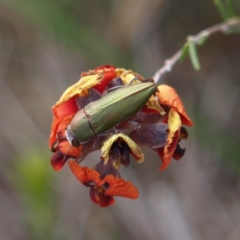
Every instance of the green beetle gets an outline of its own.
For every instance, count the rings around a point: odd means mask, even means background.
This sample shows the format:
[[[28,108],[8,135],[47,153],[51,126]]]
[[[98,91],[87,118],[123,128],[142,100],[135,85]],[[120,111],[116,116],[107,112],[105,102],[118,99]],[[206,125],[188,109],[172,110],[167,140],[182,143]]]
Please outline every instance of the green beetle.
[[[73,146],[78,146],[87,142],[92,137],[105,132],[111,129],[118,124],[123,121],[129,118],[138,112],[145,105],[148,100],[156,91],[156,86],[154,82],[147,81],[147,82],[138,83],[138,84],[124,86],[110,92],[99,99],[88,104],[75,115],[67,129],[65,133],[68,140]]]

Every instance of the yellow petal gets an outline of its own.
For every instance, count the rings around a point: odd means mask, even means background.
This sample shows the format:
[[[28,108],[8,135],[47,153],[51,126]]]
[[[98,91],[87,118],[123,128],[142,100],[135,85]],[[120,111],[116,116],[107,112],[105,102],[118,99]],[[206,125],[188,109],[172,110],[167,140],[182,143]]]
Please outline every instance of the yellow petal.
[[[127,85],[136,77],[139,79],[139,84],[143,79],[143,78],[140,74],[136,73],[131,70],[127,70],[122,68],[117,68],[116,71],[117,75],[121,78],[124,84]],[[136,81],[135,83],[137,83]]]
[[[127,144],[131,151],[131,153],[134,157],[136,160],[136,162],[141,163],[144,159],[144,155],[141,150],[133,140],[126,135],[121,133],[120,133],[112,135],[109,139],[108,139],[105,141],[101,149],[101,156],[104,160],[104,164],[107,164],[109,157],[110,150],[114,142],[121,140],[125,142]]]
[[[175,132],[179,130],[181,126],[181,120],[180,116],[176,110],[172,108],[173,109],[170,109],[168,116],[168,124],[169,132],[167,140],[168,145],[170,145],[172,141],[173,137],[175,133]]]
[[[80,79],[79,81],[68,88],[65,91],[62,95],[59,100],[55,105],[56,106],[66,101],[72,97],[76,95],[81,96],[86,96],[88,93],[88,89],[100,83],[103,77],[103,72],[99,72],[99,73],[91,75],[88,75],[81,78]]]
[[[155,96],[152,95],[146,104],[147,108],[149,109],[153,109],[159,112],[160,115],[162,116],[166,113],[162,107],[160,105],[158,101],[155,97]]]
[[[161,171],[167,168],[167,167],[170,163],[175,150],[178,142],[179,134],[175,135],[177,133],[179,133],[179,129],[181,128],[181,120],[180,116],[176,110],[172,108],[171,108],[169,112],[168,119],[168,125],[169,131],[167,140],[167,144],[165,146],[163,150],[163,156],[160,156],[162,160],[163,163],[161,167],[160,168]]]

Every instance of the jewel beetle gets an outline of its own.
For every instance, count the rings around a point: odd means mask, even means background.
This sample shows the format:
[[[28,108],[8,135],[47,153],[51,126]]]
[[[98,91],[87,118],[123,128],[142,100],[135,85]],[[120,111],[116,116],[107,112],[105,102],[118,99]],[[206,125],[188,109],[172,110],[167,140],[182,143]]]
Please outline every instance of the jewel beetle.
[[[143,82],[120,87],[115,90],[110,92],[99,99],[90,103],[76,113],[67,129],[65,133],[68,140],[73,146],[78,146],[87,142],[91,138],[97,135],[105,132],[111,129],[119,123],[129,118],[141,110],[151,96],[157,91],[155,83],[152,81]]]

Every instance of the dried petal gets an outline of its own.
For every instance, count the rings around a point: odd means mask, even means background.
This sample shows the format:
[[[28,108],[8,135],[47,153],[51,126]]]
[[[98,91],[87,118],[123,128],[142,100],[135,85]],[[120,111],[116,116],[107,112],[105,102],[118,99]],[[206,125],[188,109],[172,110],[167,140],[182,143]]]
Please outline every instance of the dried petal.
[[[111,196],[105,195],[101,192],[96,191],[96,188],[95,190],[92,186],[92,188],[90,188],[90,197],[93,202],[100,205],[102,207],[107,207],[114,204],[115,202],[114,198]]]
[[[134,199],[138,198],[139,194],[139,193],[136,187],[129,181],[125,181],[121,178],[117,178],[111,175],[107,175],[101,182],[100,185],[101,185],[105,182],[106,182],[110,185],[109,186],[105,191],[105,195],[112,196],[118,196]]]
[[[177,144],[178,146],[179,135],[179,131],[176,131],[172,140],[171,144],[168,145],[163,148],[156,149],[157,152],[159,156],[162,161],[162,164],[160,168],[161,171],[166,169],[170,163],[176,149]]]
[[[160,166],[160,170],[164,170],[169,164],[176,148],[178,142],[179,136],[179,130],[181,126],[181,120],[179,115],[176,110],[172,108],[169,112],[168,119],[168,124],[169,132],[167,140],[167,144],[165,146],[163,150],[163,155],[161,156],[163,163],[161,167]],[[161,155],[160,151],[159,154]]]
[[[102,80],[104,76],[102,72],[100,72],[92,75],[88,75],[81,78],[80,79],[79,81],[68,88],[65,91],[62,95],[59,100],[54,106],[59,105],[66,101],[75,96],[86,96],[88,93],[88,89],[100,83]]]
[[[170,107],[175,109],[180,115],[181,117],[182,123],[186,125],[191,126],[194,124],[188,116],[186,112],[182,102],[174,88],[171,87],[167,85],[161,85],[159,87],[158,86],[159,92],[155,93],[158,98],[160,104],[162,105],[166,105]]]
[[[101,82],[102,83],[100,83],[93,87],[101,93],[103,93],[105,89],[106,89],[108,85],[113,79],[117,77],[115,70],[115,68],[110,68],[108,69],[104,69],[103,74],[103,78]]]
[[[127,85],[131,83],[133,79],[136,79],[136,84],[137,82],[139,83],[143,80],[145,79],[140,75],[141,74],[136,73],[131,70],[127,70],[122,68],[117,68],[116,70],[117,76],[121,77],[122,80],[125,85]],[[134,82],[133,83],[134,85]]]
[[[87,167],[81,167],[77,162],[73,161],[68,161],[68,164],[71,170],[76,177],[81,183],[86,184],[90,181],[97,183],[99,183],[101,179],[100,178],[100,174],[96,171]]]
[[[65,126],[67,126],[69,124],[74,115],[78,110],[77,104],[76,103],[75,98],[70,98],[69,100],[61,104],[62,105],[54,106],[52,109],[54,116],[53,122],[51,127],[51,131],[49,139],[49,147],[51,148],[54,142],[56,142],[56,135],[60,128],[59,125],[66,121],[66,120],[70,122]]]
[[[168,125],[164,123],[157,123],[148,126],[142,127],[133,131],[129,134],[129,137],[133,140],[139,145],[142,145],[147,146],[154,149],[159,148],[165,146],[167,142],[167,138],[168,134],[167,135]]]
[[[57,171],[61,170],[64,165],[65,164],[67,160],[70,156],[62,154],[61,151],[57,150],[59,151],[57,151],[52,155],[51,160],[51,164],[55,171]]]
[[[105,141],[101,149],[102,154],[101,155],[101,156],[106,164],[109,159],[109,154],[112,146],[114,142],[119,141],[124,141],[129,147],[131,151],[131,153],[138,163],[141,163],[144,159],[144,155],[141,150],[133,140],[126,135],[122,134],[123,133],[119,133],[111,136],[110,138]]]
[[[78,110],[80,110],[93,101],[95,101],[101,98],[102,95],[96,90],[93,88],[92,88],[88,90],[88,95],[86,96],[80,97],[76,97],[76,103],[78,107]]]
[[[161,107],[159,103],[156,99],[155,96],[151,96],[147,103],[146,104],[147,108],[150,109],[156,110],[162,117],[165,113],[166,113],[162,107]]]
[[[69,161],[68,163],[70,168],[79,181],[85,185],[90,187],[90,196],[93,202],[98,204],[103,207],[105,207],[113,204],[114,202],[113,196],[117,196],[126,197],[132,199],[136,199],[139,194],[137,188],[133,186],[131,182],[127,181],[126,183],[122,178],[118,178],[112,175],[108,175],[101,179],[99,174],[96,170],[90,169],[87,167],[82,167],[74,161]]]

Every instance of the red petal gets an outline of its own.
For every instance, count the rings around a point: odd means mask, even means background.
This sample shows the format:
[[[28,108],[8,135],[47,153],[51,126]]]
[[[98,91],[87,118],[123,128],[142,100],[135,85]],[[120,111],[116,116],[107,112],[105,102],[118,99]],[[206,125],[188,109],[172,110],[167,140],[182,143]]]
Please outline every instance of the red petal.
[[[162,161],[162,164],[160,168],[160,171],[162,171],[166,169],[170,163],[173,156],[175,150],[177,146],[179,138],[179,131],[177,131],[174,135],[174,136],[170,145],[166,145],[164,148],[160,148],[156,150],[158,154]]]
[[[109,186],[105,191],[105,195],[112,196],[118,196],[134,199],[138,198],[139,194],[138,189],[129,181],[125,181],[121,178],[116,178],[115,176],[111,175],[107,175],[101,182],[102,186],[106,181],[109,185]]]
[[[51,148],[53,144],[56,140],[56,136],[59,129],[59,124],[65,119],[67,119],[73,117],[78,110],[77,103],[76,105],[75,97],[71,98],[67,101],[59,105],[53,107],[52,109],[54,116],[53,122],[51,127],[51,131],[49,140],[49,144],[50,148]]]
[[[103,93],[106,88],[111,81],[115,78],[116,78],[117,74],[116,76],[115,68],[106,68],[108,69],[104,69],[104,75],[102,80],[100,84],[95,85],[93,88],[97,90],[101,93]]]
[[[66,162],[68,158],[66,157],[58,150],[59,151],[55,152],[51,158],[51,164],[55,171],[57,171],[61,170],[64,165]]]
[[[95,71],[105,69],[113,69],[111,68],[116,69],[116,67],[112,65],[106,64],[104,65],[103,65],[94,69]]]
[[[85,184],[90,181],[95,182],[96,184],[100,182],[100,174],[96,171],[87,167],[81,167],[77,162],[73,161],[68,161],[69,166],[71,170],[76,177],[81,183]]]
[[[81,77],[83,77],[87,75],[92,74],[95,72],[97,73],[98,72],[102,71],[104,75],[102,80],[100,84],[97,84],[97,85],[93,87],[95,89],[101,93],[103,93],[110,81],[112,81],[115,77],[116,79],[116,73],[115,71],[116,67],[111,65],[104,65],[94,69],[87,72],[83,72],[81,75]]]
[[[182,102],[174,88],[171,87],[167,85],[161,85],[157,88],[160,90],[156,94],[159,100],[159,103],[165,105],[169,106],[172,108],[176,109],[176,111],[180,114],[182,123],[186,125],[191,126],[194,124],[188,116],[186,112]]]
[[[69,99],[65,102],[60,104],[61,105],[54,106],[52,110],[53,110],[54,116],[56,116],[58,118],[63,118],[67,116],[75,114],[79,109],[78,108],[76,101],[76,96],[73,97]]]

